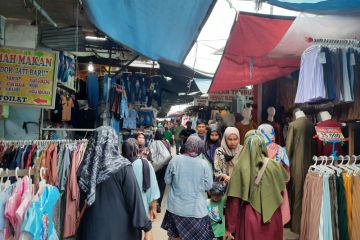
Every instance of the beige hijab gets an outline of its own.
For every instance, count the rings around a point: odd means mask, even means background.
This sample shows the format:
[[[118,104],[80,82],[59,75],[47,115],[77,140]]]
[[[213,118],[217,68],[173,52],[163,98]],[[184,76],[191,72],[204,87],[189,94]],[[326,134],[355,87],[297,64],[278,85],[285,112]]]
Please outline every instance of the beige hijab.
[[[224,136],[221,142],[221,147],[224,153],[225,154],[232,157],[237,158],[240,153],[242,149],[242,145],[239,144],[236,149],[230,149],[227,144],[226,141],[230,136],[231,135],[236,135],[238,138],[240,143],[240,135],[238,129],[234,127],[227,127],[224,133]]]

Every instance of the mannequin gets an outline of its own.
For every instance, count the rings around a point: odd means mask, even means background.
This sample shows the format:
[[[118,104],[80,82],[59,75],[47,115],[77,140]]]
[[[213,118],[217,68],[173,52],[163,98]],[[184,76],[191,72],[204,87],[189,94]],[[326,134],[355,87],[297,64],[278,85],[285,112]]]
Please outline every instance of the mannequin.
[[[338,128],[342,129],[342,124],[334,120],[332,120],[332,118],[331,114],[327,111],[326,111],[319,112],[318,117],[319,121],[316,126],[319,127],[327,127]],[[332,143],[326,143],[324,146],[324,143],[318,139],[317,140],[317,155],[320,156],[328,156],[332,155]],[[341,144],[342,143],[335,143],[334,146],[334,151],[335,149],[337,156],[345,154]]]
[[[318,116],[318,120],[319,122],[329,120],[333,119],[332,118],[331,114],[327,111],[321,111],[323,112],[319,112]]]
[[[302,117],[306,118],[306,115],[305,114],[301,109],[297,108],[293,111],[295,119],[298,119]]]
[[[257,124],[252,120],[252,114],[251,116],[252,109],[251,105],[250,107],[247,107],[242,110],[242,115],[243,119],[239,122],[235,123],[235,127],[239,130],[240,136],[240,144],[243,145],[244,143],[244,139],[247,132],[253,129],[255,129],[257,128]]]
[[[276,113],[276,111],[275,107],[271,106],[267,108],[267,112],[268,116],[266,121],[263,122],[269,124],[274,128],[276,139],[275,137],[275,142],[280,145],[283,146],[285,145],[284,140],[284,139],[281,133],[282,133],[282,129],[280,124],[276,122],[275,123],[274,117]]]
[[[291,222],[291,232],[300,233],[303,191],[303,187],[306,175],[311,164],[311,160],[315,149],[313,138],[315,131],[314,127],[311,121],[307,119],[305,113],[299,109],[295,109],[293,113],[296,120],[290,123],[287,133],[286,144],[286,148],[290,164],[291,175],[289,188],[290,192],[291,212],[292,219]]]
[[[274,122],[274,117],[276,113],[276,111],[275,107],[271,106],[267,108],[268,118],[267,117],[268,122]]]

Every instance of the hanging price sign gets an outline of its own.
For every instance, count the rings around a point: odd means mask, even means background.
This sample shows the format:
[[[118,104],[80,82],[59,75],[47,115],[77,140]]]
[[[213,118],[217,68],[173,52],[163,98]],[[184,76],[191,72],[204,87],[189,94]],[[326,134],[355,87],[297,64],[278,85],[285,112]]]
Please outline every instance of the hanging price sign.
[[[337,127],[317,127],[316,125],[315,129],[317,134],[318,139],[322,141],[346,141],[342,133],[341,128]]]

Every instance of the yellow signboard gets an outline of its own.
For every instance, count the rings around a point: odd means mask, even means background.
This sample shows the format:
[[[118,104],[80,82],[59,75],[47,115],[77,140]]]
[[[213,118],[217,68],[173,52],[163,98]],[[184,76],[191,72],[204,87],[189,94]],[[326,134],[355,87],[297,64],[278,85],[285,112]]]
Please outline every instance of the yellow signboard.
[[[54,105],[55,99],[54,93],[56,86],[55,74],[56,58],[56,53],[54,52],[9,48],[0,48],[0,103],[25,105],[35,107],[50,108]]]

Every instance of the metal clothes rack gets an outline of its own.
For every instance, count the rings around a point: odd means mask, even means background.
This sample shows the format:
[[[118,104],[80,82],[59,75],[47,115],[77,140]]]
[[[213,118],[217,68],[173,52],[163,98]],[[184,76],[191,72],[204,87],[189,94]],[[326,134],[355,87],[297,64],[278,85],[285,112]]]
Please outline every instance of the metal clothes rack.
[[[86,143],[89,141],[86,139],[73,140],[65,139],[61,139],[57,140],[0,140],[0,143],[9,144],[22,144],[26,145],[35,144],[42,144],[59,143]]]
[[[335,39],[317,38],[312,38],[312,42],[310,39],[310,42],[317,44],[328,44],[341,45],[345,45],[357,47],[360,46],[360,41],[355,39]]]

